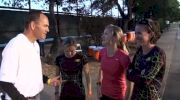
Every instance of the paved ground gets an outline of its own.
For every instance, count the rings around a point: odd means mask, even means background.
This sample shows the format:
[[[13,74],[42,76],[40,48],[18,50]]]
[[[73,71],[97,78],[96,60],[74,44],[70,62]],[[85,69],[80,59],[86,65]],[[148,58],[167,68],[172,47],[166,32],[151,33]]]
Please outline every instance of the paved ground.
[[[169,29],[170,30],[166,30],[161,37],[158,42],[157,45],[164,49],[167,57],[166,64],[167,62],[166,71],[166,72],[163,84],[162,93],[163,97],[162,100],[180,100],[180,86],[178,86],[180,83],[180,77],[179,79],[180,73],[180,51],[180,31],[176,22],[175,24],[171,25]],[[44,100],[53,100],[53,95],[54,91],[51,87],[45,86],[45,88],[43,92],[42,91],[41,99]],[[95,84],[96,76],[97,75],[96,72],[97,72],[96,70],[98,65],[95,65],[98,63],[94,62],[92,62],[90,63],[91,67],[91,75],[93,75],[93,84]],[[93,100],[99,100],[97,99],[96,90],[97,92],[96,87],[97,89],[96,85],[93,85],[93,89],[95,94]]]
[[[178,23],[175,23],[170,26],[169,30],[165,31],[159,40],[157,44],[162,48],[165,50],[167,58],[167,62],[165,78],[164,79],[162,92],[163,96],[162,100],[180,100],[180,77],[179,79],[180,73],[180,36],[180,30],[178,27]],[[90,62],[91,69],[91,73],[93,82],[93,89],[94,93],[93,100],[98,100],[97,97],[96,92],[97,86],[95,85],[97,73],[97,69],[99,65],[99,63],[95,62]],[[54,88],[50,86],[45,85],[45,87],[41,94],[41,100],[54,100]],[[54,70],[52,68],[48,70]],[[52,72],[51,74],[53,74]]]
[[[167,51],[166,50],[167,58],[168,58],[167,61],[167,67],[169,67],[169,71],[166,83],[166,85],[164,93],[163,100],[180,100],[180,77],[179,79],[180,73],[180,28],[178,28],[178,23],[177,23],[173,25],[172,24],[170,31],[165,34],[164,43],[165,43],[163,47],[165,47]]]
[[[90,69],[90,73],[92,80],[92,84],[93,94],[94,92],[93,96],[93,100],[98,100],[97,96],[96,92],[97,94],[97,88],[98,88],[95,82],[98,82],[96,81],[97,79],[98,74],[97,76],[98,73],[99,63],[95,61],[90,61],[89,63]],[[41,94],[41,100],[54,100],[54,87],[45,85],[45,87]],[[51,69],[50,67],[48,68],[44,68],[49,70],[47,70],[47,74],[48,76],[49,72],[52,72],[50,76],[53,76],[54,72],[53,74],[54,70],[53,72],[54,68],[53,70],[51,65]],[[85,80],[84,77],[83,79]],[[47,67],[46,65],[45,67]],[[46,75],[46,72],[45,73]]]

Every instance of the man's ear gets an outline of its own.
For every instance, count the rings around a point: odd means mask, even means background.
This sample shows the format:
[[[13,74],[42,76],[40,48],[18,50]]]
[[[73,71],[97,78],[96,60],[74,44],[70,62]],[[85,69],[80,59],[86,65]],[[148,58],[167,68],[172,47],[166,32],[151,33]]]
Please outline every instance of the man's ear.
[[[35,22],[33,20],[30,24],[30,27],[33,31],[35,28]]]

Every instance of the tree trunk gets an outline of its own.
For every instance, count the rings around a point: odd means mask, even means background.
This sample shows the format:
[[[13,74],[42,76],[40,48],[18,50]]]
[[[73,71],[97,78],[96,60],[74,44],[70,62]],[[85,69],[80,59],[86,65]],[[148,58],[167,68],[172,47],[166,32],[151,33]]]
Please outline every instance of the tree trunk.
[[[46,58],[46,62],[50,64],[54,64],[55,59],[58,55],[59,53],[59,49],[61,46],[60,45],[61,39],[60,38],[60,34],[58,33],[58,29],[56,17],[54,13],[54,10],[55,0],[49,0],[49,6],[50,16],[50,20],[52,28],[50,31],[51,32],[49,33],[54,35],[54,39],[52,45],[50,49],[50,51]]]
[[[117,0],[115,3],[118,8],[118,10],[122,18],[125,19],[126,18],[126,14],[125,16],[124,12],[121,7],[119,3],[118,2]]]
[[[118,8],[118,10],[122,18],[122,23],[121,21],[122,25],[121,28],[122,26],[122,28],[125,32],[128,31],[128,24],[129,22],[132,18],[132,9],[134,2],[134,0],[128,0],[128,13],[126,16],[120,5],[117,0],[115,3]]]
[[[122,18],[123,19],[119,21],[122,21],[119,23],[123,23],[121,25],[123,26],[120,26],[123,30],[124,31],[128,30],[127,29],[128,24],[127,26],[128,21],[127,23],[128,16],[124,14],[124,12],[121,7],[119,3],[117,2],[119,1],[115,2],[115,3],[118,8],[118,10]]]

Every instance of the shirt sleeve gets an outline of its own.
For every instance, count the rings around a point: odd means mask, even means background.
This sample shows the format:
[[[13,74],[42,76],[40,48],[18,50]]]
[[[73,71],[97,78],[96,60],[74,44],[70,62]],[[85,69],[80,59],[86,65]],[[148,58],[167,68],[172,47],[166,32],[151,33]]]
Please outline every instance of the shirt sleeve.
[[[130,64],[126,73],[126,76],[129,81],[135,82],[139,82],[140,78],[139,80],[140,77],[138,77],[140,72],[138,71],[140,70],[136,69],[134,65],[135,65],[135,60],[136,60],[140,49],[138,49],[133,58],[133,60],[131,64]]]
[[[56,57],[55,61],[55,65],[60,66],[59,63],[59,57]]]
[[[20,93],[12,83],[4,82],[0,81],[0,85],[5,93],[6,93],[10,96],[12,100],[28,100],[21,94]]]
[[[18,50],[19,48],[20,50],[19,45],[19,44],[13,41],[8,44],[7,45],[4,49],[2,53],[2,59],[0,73],[0,81],[8,82],[11,83],[15,83],[19,68],[19,58],[20,54]],[[12,43],[13,42],[15,43]]]
[[[159,51],[158,53],[157,51],[152,59],[150,68],[146,70],[142,70],[141,73],[140,77],[141,77],[143,81],[148,82],[152,81],[158,73],[162,67],[166,67],[162,65],[165,65],[165,61],[166,57],[165,59],[165,53],[163,51]]]
[[[166,60],[165,53],[162,51],[155,53],[155,55],[153,55],[157,58],[153,58],[150,65],[151,65],[149,69],[145,69],[140,71],[134,68],[133,65],[135,64],[134,60],[130,66],[129,70],[128,68],[127,76],[128,80],[138,83],[148,83],[152,81],[158,73],[163,66],[164,64],[165,66],[165,58]]]
[[[46,84],[49,78],[47,76],[43,75],[43,83],[45,83]]]
[[[87,56],[83,55],[82,56],[82,62],[83,66],[88,63],[88,61]]]

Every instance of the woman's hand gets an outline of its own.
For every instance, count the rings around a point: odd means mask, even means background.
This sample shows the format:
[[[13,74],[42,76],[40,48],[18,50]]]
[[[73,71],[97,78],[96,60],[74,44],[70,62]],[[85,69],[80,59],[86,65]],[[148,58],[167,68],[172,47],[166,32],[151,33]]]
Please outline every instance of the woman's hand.
[[[54,86],[59,86],[61,83],[60,76],[59,76],[52,78],[48,79],[48,84]]]
[[[87,94],[87,99],[85,100],[93,100],[92,96],[93,97],[92,95],[92,91],[90,89]]]
[[[60,100],[60,98],[59,94],[55,94],[55,100]]]

